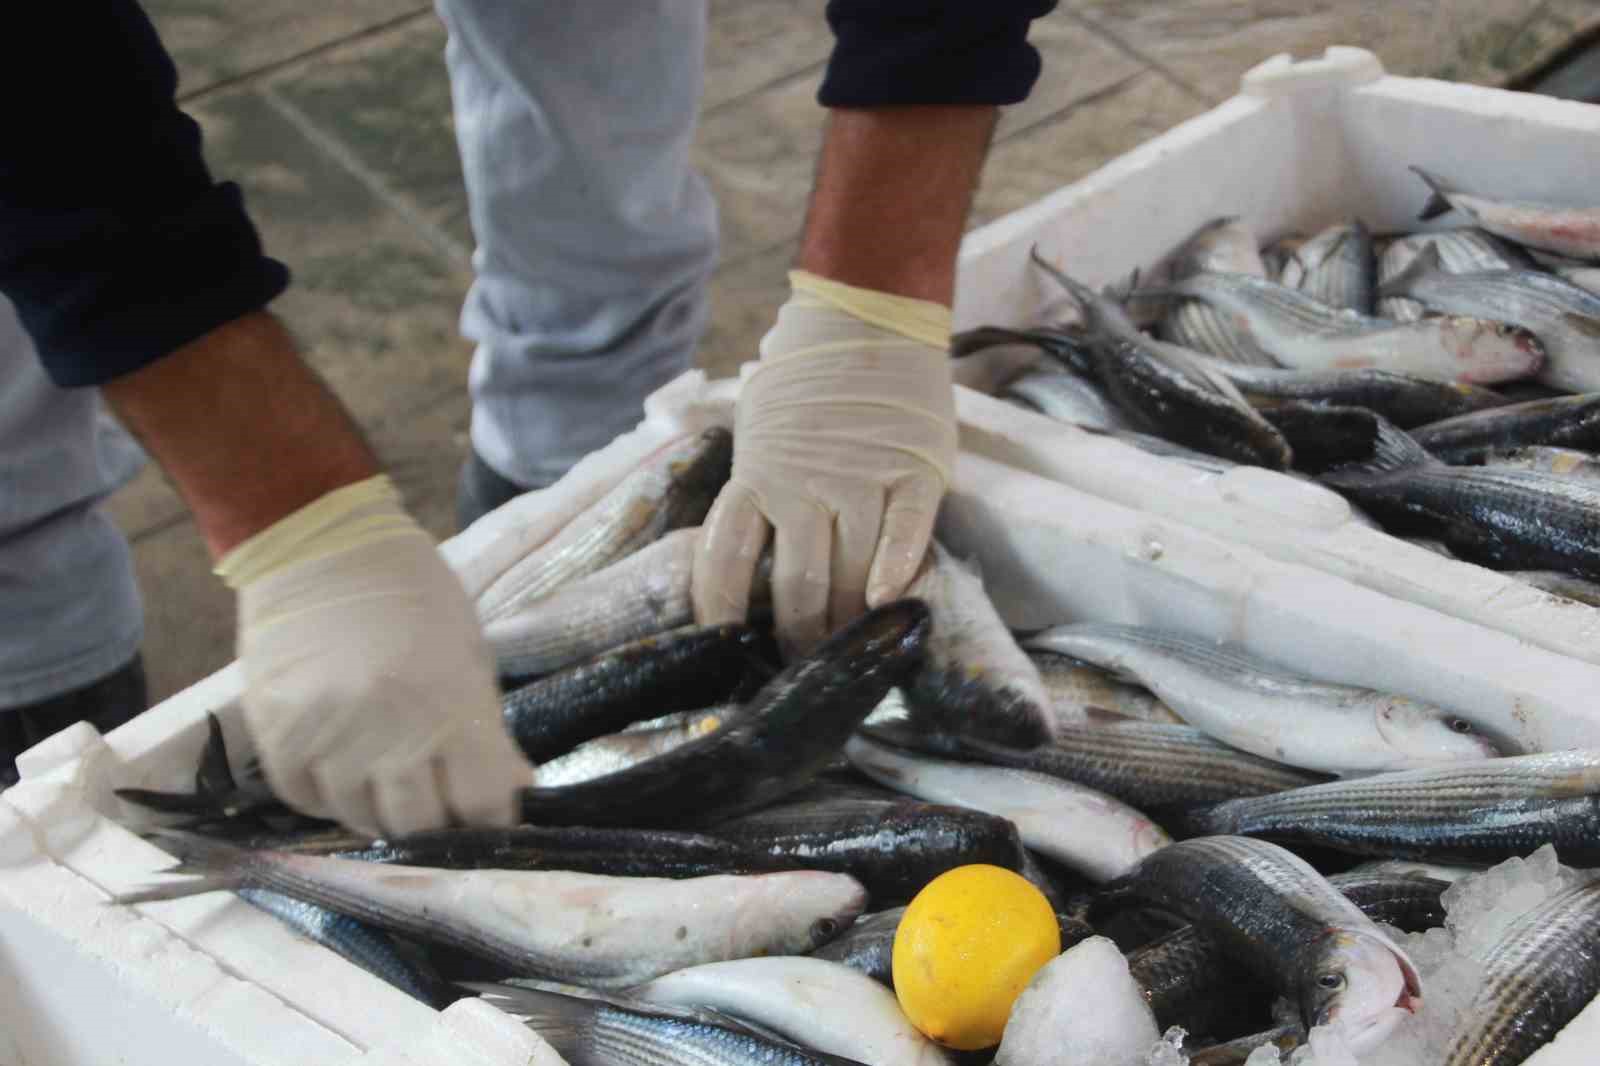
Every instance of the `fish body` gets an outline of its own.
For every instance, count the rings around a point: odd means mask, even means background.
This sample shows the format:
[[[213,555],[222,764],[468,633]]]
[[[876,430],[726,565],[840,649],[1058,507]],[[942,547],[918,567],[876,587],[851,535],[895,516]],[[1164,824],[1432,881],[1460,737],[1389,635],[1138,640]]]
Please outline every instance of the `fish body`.
[[[629,990],[629,997],[646,1003],[717,1010],[777,1033],[800,1046],[835,1055],[851,1057],[876,1066],[947,1066],[951,1056],[910,1024],[891,991],[849,967],[813,956],[730,960],[683,969]]]
[[[1600,882],[1590,882],[1563,891],[1511,924],[1486,957],[1484,983],[1445,1059],[1445,1066],[1517,1066],[1552,1039],[1600,993]]]
[[[840,935],[812,952],[812,956],[847,966],[888,987],[893,988],[892,969],[893,946],[898,927],[906,909],[902,906],[863,916]]]
[[[1379,431],[1378,415],[1364,407],[1327,405],[1323,403],[1286,400],[1257,406],[1259,413],[1281,433],[1294,452],[1293,470],[1307,474],[1314,474],[1334,467],[1365,460],[1372,455]]]
[[[183,860],[175,871],[204,874],[193,886],[167,885],[118,898],[121,903],[174,897],[186,890],[247,886],[279,892],[403,934],[463,951],[515,973],[537,975],[597,988],[629,986],[692,964],[765,954],[804,954],[832,937],[861,913],[867,896],[859,883],[844,875],[804,871],[677,880],[581,874],[565,871],[446,870],[269,851],[248,851],[205,838],[162,831],[156,842]]]
[[[1276,280],[1281,284],[1298,290],[1330,307],[1352,310],[1370,316],[1375,310],[1377,279],[1377,262],[1371,234],[1359,219],[1329,227],[1297,247],[1285,263]]]
[[[1600,392],[1520,403],[1453,417],[1410,430],[1414,441],[1436,457],[1452,465],[1483,463],[1494,453],[1530,446],[1547,446],[1586,450],[1600,449]]]
[[[1456,467],[1439,462],[1406,433],[1388,425],[1381,426],[1375,457],[1371,462],[1321,474],[1322,482],[1342,493],[1394,534],[1441,539],[1458,557],[1502,570],[1557,570],[1590,579],[1600,579],[1600,543],[1593,534],[1600,517],[1600,484],[1527,470],[1494,466]]]
[[[1600,297],[1556,276],[1536,270],[1508,270],[1455,274],[1443,270],[1436,248],[1420,253],[1406,269],[1381,287],[1383,294],[1409,296],[1421,301],[1431,310],[1453,314],[1478,316],[1521,328],[1536,337],[1547,358],[1538,376],[1542,383],[1570,392],[1600,392]]]
[[[1048,697],[1036,667],[1018,645],[986,593],[980,575],[935,541],[906,594],[926,603],[931,616],[924,663],[902,691],[911,713],[938,733],[969,733],[1002,742],[1026,746],[1043,742],[1049,735]]]
[[[602,569],[674,530],[700,525],[730,474],[733,443],[730,431],[714,427],[661,450],[543,545],[498,577],[478,599],[480,617],[486,622],[509,615],[573,580]]]
[[[891,688],[902,685],[922,668],[929,627],[929,608],[918,600],[905,599],[870,611],[833,634],[814,651],[792,663],[717,728],[657,758],[608,775],[558,787],[525,789],[521,796],[523,820],[535,824],[626,825],[683,825],[687,820],[730,816],[775,800],[807,783],[834,757],[852,731],[880,703]]]
[[[1321,847],[1356,855],[1446,863],[1491,864],[1533,852],[1546,843],[1555,845],[1564,862],[1582,866],[1600,863],[1600,751],[1571,751],[1510,757],[1331,782],[1259,797],[1244,798],[1183,812],[1180,827],[1191,833],[1245,835],[1295,846]]]
[[[1557,476],[1596,480],[1600,480],[1600,457],[1571,449],[1539,446],[1517,448],[1505,452],[1497,451],[1484,460],[1487,465],[1529,470]]]
[[[1106,429],[1129,428],[1129,421],[1120,414],[1097,386],[1078,375],[1058,370],[1039,370],[1025,375],[1011,382],[1002,394],[1004,398],[1017,400],[1055,420],[1083,426]]]
[[[1452,382],[1491,384],[1532,375],[1545,365],[1541,336],[1490,316],[1442,315],[1403,324],[1330,308],[1299,292],[1262,279],[1239,275],[1207,274],[1174,283],[1161,290],[1146,290],[1153,295],[1172,294],[1200,299],[1229,316],[1229,321],[1283,366],[1302,369],[1375,367]],[[1407,295],[1405,289],[1383,289],[1386,295]]]
[[[1218,835],[1183,841],[1158,851],[1104,889],[1104,900],[1136,899],[1186,917],[1248,971],[1297,1002],[1306,1026],[1335,1025],[1343,1030],[1354,1051],[1377,1047],[1407,1010],[1415,1009],[1423,994],[1412,962],[1360,909],[1295,854],[1265,842]]]
[[[1429,243],[1437,244],[1444,268],[1453,273],[1467,273],[1486,270],[1534,269],[1533,258],[1517,246],[1475,227],[1463,227],[1457,229],[1410,234],[1398,237],[1388,242],[1379,260],[1378,282],[1380,286],[1401,273]],[[1423,317],[1427,309],[1421,302],[1405,296],[1385,296],[1376,301],[1379,316],[1400,321],[1414,321]]]
[[[707,832],[758,853],[770,868],[803,868],[848,873],[866,886],[874,908],[908,901],[932,879],[954,867],[980,863],[1016,870],[1023,864],[1022,844],[1015,826],[1005,819],[967,808],[917,802],[893,795],[832,795],[811,790],[786,802],[714,825]]]
[[[1288,400],[1364,408],[1376,412],[1403,429],[1505,405],[1507,400],[1490,390],[1457,382],[1449,382],[1373,367],[1349,369],[1331,368],[1305,370],[1232,366],[1217,362],[1214,369],[1228,377],[1252,402]]]
[[[953,761],[907,751],[860,733],[846,744],[846,755],[857,769],[879,783],[928,801],[968,807],[1008,819],[1017,825],[1023,844],[1098,882],[1114,878],[1169,842],[1168,834],[1142,813],[1105,794],[1043,774]]]
[[[1030,639],[1030,646],[1044,647],[1078,657],[1136,680],[1152,690],[1187,721],[1221,742],[1272,761],[1326,773],[1364,772],[1491,757],[1499,752],[1464,719],[1443,709],[1395,695],[1296,676],[1277,665],[1216,644],[1157,628],[1082,622],[1049,630]]]
[[[1147,689],[1120,681],[1107,672],[1071,657],[1040,649],[1030,649],[1024,641],[1024,648],[1037,667],[1053,707],[1061,707],[1065,709],[1058,725],[1082,724],[1086,708],[1095,708],[1128,718],[1150,722],[1182,724],[1182,720]]]
[[[1600,209],[1564,206],[1528,201],[1499,200],[1466,192],[1444,177],[1414,166],[1412,170],[1429,186],[1431,194],[1419,218],[1426,221],[1457,210],[1484,230],[1523,245],[1586,261],[1600,260]]]
[[[697,628],[644,638],[509,692],[501,701],[507,727],[529,761],[538,764],[573,749],[580,743],[612,733],[640,719],[703,708],[739,697],[740,690],[752,681],[759,684],[771,676],[776,653],[765,636],[745,624]]]
[[[693,712],[684,712],[652,720],[662,724],[646,729],[625,728],[619,732],[584,742],[571,751],[538,765],[533,776],[537,787],[554,788],[586,781],[627,770],[669,753],[689,742],[714,732],[729,718],[738,713],[736,705],[726,705]]]
[[[1169,276],[1179,279],[1207,272],[1227,272],[1266,277],[1266,268],[1251,231],[1236,218],[1219,218],[1202,227],[1172,256],[1169,266]],[[1221,360],[1242,365],[1274,366],[1269,357],[1252,345],[1242,343],[1219,319],[1218,312],[1199,301],[1184,301],[1166,310],[1159,321],[1159,337],[1183,347],[1210,354]]]

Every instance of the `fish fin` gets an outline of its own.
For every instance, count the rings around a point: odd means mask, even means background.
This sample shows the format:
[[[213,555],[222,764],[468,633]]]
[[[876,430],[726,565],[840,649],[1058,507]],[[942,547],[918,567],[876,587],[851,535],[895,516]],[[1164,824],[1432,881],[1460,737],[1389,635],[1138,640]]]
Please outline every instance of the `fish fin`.
[[[1410,169],[1427,184],[1431,191],[1431,195],[1418,217],[1419,221],[1428,221],[1446,214],[1456,209],[1450,201],[1451,196],[1458,194],[1460,190],[1444,179],[1417,166],[1411,166]]]
[[[1322,475],[1323,479],[1335,485],[1358,483],[1373,475],[1379,475],[1416,467],[1436,464],[1437,460],[1412,437],[1381,416],[1374,415],[1377,423],[1377,435],[1371,460],[1338,467]]]
[[[1589,316],[1568,312],[1562,315],[1563,322],[1576,331],[1591,339],[1600,338],[1600,319]]]
[[[192,832],[160,828],[147,831],[141,835],[180,861],[169,872],[200,875],[207,878],[233,878],[242,882],[247,879],[252,865],[252,854],[249,850],[229,842]]]
[[[154,811],[171,814],[204,815],[215,815],[218,809],[216,800],[212,797],[187,793],[180,793],[134,788],[113,789],[114,795],[123,800]]]
[[[238,787],[229,763],[226,745],[220,722],[215,712],[207,712],[208,737],[195,776],[195,792],[202,796],[226,796],[237,792]]]
[[[461,986],[478,993],[479,997],[521,1021],[546,1041],[562,1056],[575,1061],[582,1056],[583,1044],[591,1030],[600,1008],[607,1000],[576,996],[545,989],[505,984],[481,984],[465,983]]]
[[[1424,247],[1401,272],[1379,286],[1377,298],[1402,297],[1410,296],[1413,287],[1425,280],[1445,271],[1441,253],[1436,242],[1429,241]]]
[[[218,891],[230,891],[240,888],[246,880],[240,875],[210,875],[167,883],[150,885],[128,892],[112,894],[111,903],[126,905],[173,900]],[[179,867],[164,872],[183,872]]]

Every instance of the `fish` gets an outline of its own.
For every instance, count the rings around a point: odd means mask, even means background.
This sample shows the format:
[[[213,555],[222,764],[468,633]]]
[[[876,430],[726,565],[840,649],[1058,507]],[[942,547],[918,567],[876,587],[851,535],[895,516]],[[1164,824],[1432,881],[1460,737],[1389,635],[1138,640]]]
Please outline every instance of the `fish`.
[[[478,598],[479,617],[486,623],[511,615],[575,579],[598,571],[674,530],[699,526],[730,475],[733,445],[731,432],[716,426],[658,452],[545,543],[497,577]]]
[[[1509,576],[1557,597],[1593,607],[1600,607],[1600,582],[1586,579],[1558,571],[1507,571]]]
[[[1182,719],[1146,688],[1122,682],[1106,671],[1068,656],[1030,646],[1031,642],[1024,639],[1022,646],[1038,669],[1052,706],[1065,708],[1062,716],[1056,721],[1053,731],[1064,725],[1083,723],[1086,709],[1095,708],[1128,718],[1155,723],[1182,724]]]
[[[1526,377],[1537,373],[1539,382],[1569,392],[1600,392],[1600,297],[1551,274],[1535,270],[1507,270],[1452,274],[1443,269],[1436,247],[1420,253],[1404,271],[1380,287],[1381,293],[1414,297],[1434,311],[1492,319],[1534,336],[1547,357],[1543,365],[1526,368]]]
[[[923,564],[904,594],[926,603],[931,616],[923,665],[901,690],[910,713],[939,734],[969,734],[1024,746],[1042,743],[1049,735],[1048,696],[1035,666],[1017,644],[986,593],[980,575],[934,539]]]
[[[1519,244],[1586,261],[1600,260],[1600,208],[1564,206],[1531,201],[1500,200],[1466,192],[1441,175],[1412,165],[1411,170],[1427,185],[1431,193],[1418,218],[1424,222],[1458,210],[1480,228]]]
[[[1600,993],[1600,882],[1590,881],[1562,891],[1511,924],[1485,957],[1484,981],[1444,1061],[1445,1066],[1517,1066],[1552,1039]]]
[[[1556,847],[1564,862],[1581,866],[1600,863],[1600,751],[1577,750],[1516,756],[1330,782],[1263,796],[1231,800],[1174,814],[1175,830],[1191,834],[1225,834],[1257,837],[1292,846],[1325,848],[1352,855],[1443,863],[1488,865],[1529,853],[1548,842]]]
[[[1019,379],[1045,369],[1045,354],[1040,347],[1030,342],[1020,342],[1010,338],[1003,338],[992,344],[981,344],[957,356],[952,363],[952,378],[955,384],[990,395],[1002,395],[1008,385]],[[952,336],[951,348],[954,355],[959,345],[972,343],[971,337]]]
[[[1258,414],[1226,378],[1207,369],[1188,349],[1147,337],[1136,328],[1120,307],[1083,286],[1046,262],[1034,248],[1032,260],[1071,293],[1083,307],[1091,341],[1089,350],[1094,376],[1111,399],[1136,428],[1161,435],[1177,443],[1239,462],[1286,470],[1292,463],[1292,452],[1280,433]]]
[[[593,739],[556,758],[539,764],[534,772],[534,783],[543,789],[570,785],[626,770],[671,752],[689,742],[714,732],[739,709],[733,705],[723,705],[652,720],[661,724],[649,729],[635,729],[631,726],[617,733]]]
[[[150,902],[225,888],[254,887],[279,892],[417,939],[464,951],[513,973],[543,976],[596,988],[627,987],[689,965],[764,954],[805,954],[847,927],[863,911],[867,893],[847,875],[805,871],[668,879],[593,875],[567,871],[447,870],[243,848],[201,836],[157,829],[151,837],[180,862],[170,872],[199,874],[188,882],[169,883],[112,897],[114,903]]]
[[[1235,216],[1213,220],[1200,228],[1171,257],[1168,267],[1169,276],[1179,279],[1206,272],[1229,272],[1266,277],[1266,266],[1257,249],[1255,237]],[[1272,360],[1252,344],[1241,343],[1238,335],[1220,322],[1218,312],[1200,301],[1183,301],[1167,309],[1159,320],[1158,337],[1191,350],[1204,352],[1224,361],[1246,366],[1273,366]]]
[[[1546,354],[1542,335],[1489,314],[1440,315],[1402,324],[1328,307],[1299,292],[1262,279],[1242,275],[1203,274],[1156,289],[1141,290],[1140,296],[1155,298],[1182,296],[1206,301],[1283,366],[1297,369],[1374,367],[1450,382],[1485,385],[1531,376],[1544,367]],[[1379,290],[1386,295],[1407,295],[1399,278]]]
[[[1171,841],[1166,832],[1142,813],[1103,793],[1043,774],[955,761],[911,752],[885,742],[875,733],[860,732],[846,744],[845,753],[854,767],[874,781],[926,801],[969,807],[1015,822],[1024,845],[1097,882],[1113,879]]]
[[[1438,461],[1404,431],[1383,422],[1372,461],[1325,472],[1319,479],[1358,505],[1393,534],[1437,538],[1463,559],[1502,570],[1556,570],[1591,579],[1600,579],[1600,542],[1592,535],[1600,518],[1600,484],[1527,470],[1494,466],[1456,467]]]
[[[922,1034],[907,1019],[893,993],[871,979],[844,965],[814,957],[740,959],[685,968],[628,990],[628,997],[643,1003],[688,1008],[705,1008],[725,1013],[774,1032],[800,1046],[880,1066],[945,1066],[953,1061],[949,1053]]]
[[[930,630],[930,607],[917,599],[903,599],[869,611],[837,631],[812,652],[795,660],[719,727],[659,757],[615,773],[559,787],[524,789],[521,794],[522,819],[532,824],[629,825],[683,825],[689,820],[732,816],[776,800],[806,784],[828,763],[858,724],[867,717],[893,687],[902,686],[922,668]]]
[[[1288,400],[1267,404],[1257,404],[1257,409],[1288,441],[1294,456],[1293,466],[1296,471],[1312,474],[1369,458],[1373,453],[1378,434],[1378,416],[1367,408]]]
[[[1481,464],[1495,453],[1530,446],[1562,447],[1581,450],[1600,448],[1600,392],[1519,403],[1441,420],[1409,430],[1413,439],[1431,454],[1451,465]]]
[[[1149,687],[1189,723],[1225,744],[1275,762],[1329,774],[1367,772],[1494,757],[1499,749],[1468,720],[1455,712],[1398,695],[1301,677],[1274,663],[1219,644],[1160,628],[1101,623],[1080,623],[1052,628],[1031,638],[1030,643],[1081,658]]]
[[[1136,900],[1184,916],[1246,970],[1296,1002],[1305,1027],[1334,1026],[1358,1054],[1379,1045],[1408,1011],[1415,1011],[1424,999],[1419,975],[1405,952],[1385,936],[1378,926],[1326,879],[1293,853],[1264,841],[1228,836],[1209,836],[1178,842],[1158,851],[1101,890],[1095,908]]]
[[[1270,1029],[1233,1040],[1192,1051],[1187,1066],[1248,1066],[1249,1057],[1259,1048],[1269,1046],[1275,1048],[1284,1059],[1301,1046],[1306,1034],[1298,1023],[1287,1025],[1277,1025]]]
[[[856,1060],[804,1048],[760,1032],[725,1015],[637,1003],[629,1000],[570,995],[548,989],[502,985],[477,987],[482,999],[520,1020],[541,1036],[569,1066],[617,1066],[623,1062],[643,1066],[864,1066]]]
[[[1600,295],[1600,268],[1589,266],[1565,266],[1557,268],[1554,272],[1557,276],[1568,282],[1595,294]]]
[[[901,906],[861,916],[852,926],[837,937],[813,951],[811,956],[847,966],[889,988],[893,987],[892,968],[893,942],[906,907]]]
[[[777,865],[849,873],[866,887],[873,907],[878,908],[908,901],[938,875],[961,865],[986,864],[1017,871],[1023,864],[1022,844],[1016,827],[1005,819],[967,808],[910,801],[900,796],[838,792],[813,788],[787,801],[709,827],[706,832],[760,853],[763,859]]]
[[[243,888],[236,893],[249,904],[279,919],[300,934],[329,949],[374,976],[436,1010],[442,1010],[463,995],[423,962],[401,951],[387,933],[366,923],[329,909],[266,890]]]
[[[1217,362],[1212,367],[1230,379],[1251,402],[1259,404],[1287,400],[1364,408],[1381,415],[1403,429],[1456,416],[1503,406],[1509,401],[1492,390],[1458,382],[1442,382],[1435,379],[1373,367],[1346,369],[1336,368],[1304,369],[1244,367]]]
[[[1451,273],[1467,273],[1485,270],[1534,269],[1536,265],[1529,254],[1517,246],[1475,227],[1463,227],[1455,229],[1410,234],[1398,237],[1388,242],[1379,260],[1378,281],[1380,286],[1402,272],[1429,243],[1438,244],[1444,268]],[[1380,316],[1401,321],[1415,321],[1427,312],[1422,302],[1403,296],[1386,296],[1377,300],[1377,311]]]
[[[1060,727],[1051,743],[1029,749],[1016,749],[972,739],[962,739],[958,754],[973,761],[1049,775],[1102,792],[1141,810],[1200,805],[1248,795],[1262,795],[1326,781],[1328,776],[1295,769],[1224,745],[1192,726],[1128,721]],[[915,734],[881,725],[872,735],[887,735],[902,747],[916,748]]]
[[[747,625],[722,625],[674,631],[627,644],[506,693],[501,703],[507,727],[529,761],[537,764],[574,749],[580,743],[615,732],[633,722],[681,711],[691,711],[739,698],[741,689],[766,682],[775,671],[777,653],[768,636]]]
[[[1096,385],[1075,374],[1057,370],[1032,372],[1010,383],[1001,396],[1021,403],[1055,420],[1079,425],[1105,429],[1131,428],[1129,421],[1115,408]]]
[[[1308,238],[1304,233],[1290,233],[1278,238],[1261,249],[1260,254],[1265,270],[1264,276],[1274,279],[1278,278],[1284,267],[1299,248]]]
[[[1487,465],[1529,470],[1559,476],[1586,479],[1600,479],[1600,457],[1571,449],[1535,446],[1517,448],[1506,451],[1497,450],[1484,460]]]
[[[1377,262],[1371,233],[1358,219],[1329,227],[1298,246],[1286,261],[1276,278],[1279,284],[1298,290],[1330,307],[1353,310],[1369,316],[1375,311],[1377,279]]]

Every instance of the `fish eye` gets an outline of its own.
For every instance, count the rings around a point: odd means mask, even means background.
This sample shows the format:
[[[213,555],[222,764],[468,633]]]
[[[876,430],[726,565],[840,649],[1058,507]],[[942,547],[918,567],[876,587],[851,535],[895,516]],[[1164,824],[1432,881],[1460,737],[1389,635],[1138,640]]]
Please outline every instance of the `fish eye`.
[[[834,918],[825,917],[816,921],[812,927],[813,936],[820,940],[826,940],[831,938],[838,932],[839,924]]]
[[[1470,734],[1474,732],[1474,728],[1471,722],[1463,718],[1456,717],[1450,719],[1448,723],[1449,729],[1458,734]]]
[[[1334,972],[1321,974],[1317,979],[1317,983],[1320,988],[1327,990],[1336,990],[1342,988],[1345,983],[1345,979],[1342,974]]]

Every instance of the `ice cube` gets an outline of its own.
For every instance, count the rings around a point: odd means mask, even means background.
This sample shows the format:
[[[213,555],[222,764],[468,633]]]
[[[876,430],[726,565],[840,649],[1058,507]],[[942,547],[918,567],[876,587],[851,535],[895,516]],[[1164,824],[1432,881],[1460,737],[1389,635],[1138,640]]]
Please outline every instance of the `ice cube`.
[[[1269,1044],[1255,1049],[1246,1060],[1245,1066],[1281,1066],[1281,1059],[1277,1048]]]
[[[994,1061],[997,1066],[1055,1066],[1059,1063],[1091,1063],[1097,1066],[1145,1066],[1148,1052],[1161,1037],[1155,1019],[1120,950],[1106,937],[1091,937],[1054,959],[1038,972],[1014,1005]]]
[[[1145,1059],[1144,1066],[1188,1066],[1188,1055],[1181,1049],[1187,1036],[1186,1030],[1179,1026],[1173,1026],[1167,1030],[1155,1047],[1150,1050]]]
[[[1547,886],[1555,883],[1560,875],[1561,870],[1556,851],[1553,845],[1547,843],[1527,857],[1525,869],[1532,879],[1539,883]]]

